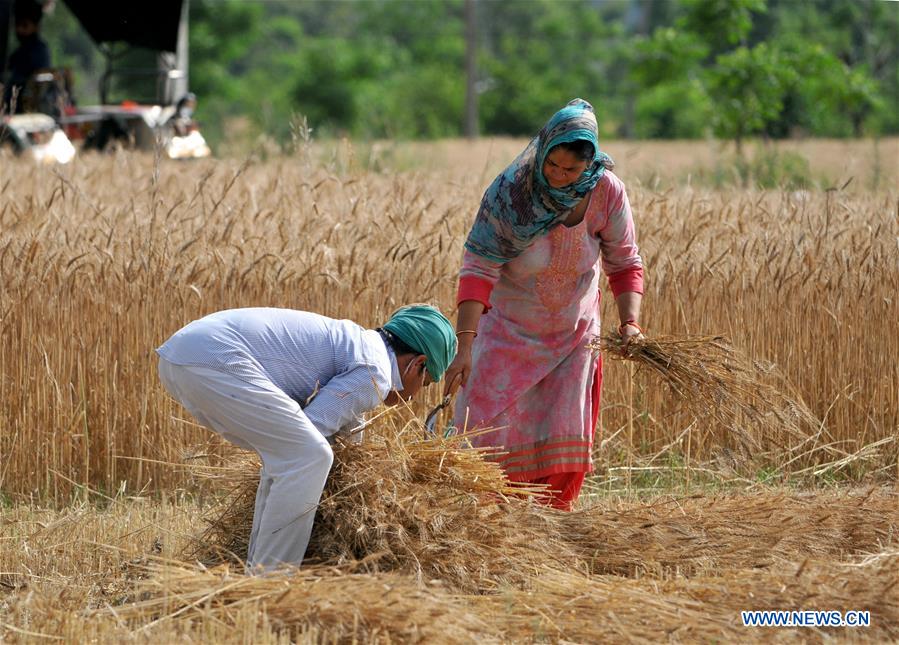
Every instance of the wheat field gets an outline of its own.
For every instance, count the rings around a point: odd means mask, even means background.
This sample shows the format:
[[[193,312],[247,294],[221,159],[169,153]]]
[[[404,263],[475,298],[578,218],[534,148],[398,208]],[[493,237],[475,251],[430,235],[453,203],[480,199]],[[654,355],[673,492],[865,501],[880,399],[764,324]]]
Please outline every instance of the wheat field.
[[[486,181],[479,169],[495,163],[493,147],[511,144],[484,142],[476,146],[437,144],[433,156],[417,146],[403,154],[447,162],[441,169],[372,172],[355,169],[350,147],[319,159],[288,157],[265,161],[211,161],[188,165],[158,163],[151,155],[90,156],[62,169],[35,168],[3,159],[0,217],[0,402],[0,488],[7,494],[64,500],[78,484],[109,491],[170,489],[184,484],[166,463],[179,463],[208,438],[166,399],[156,377],[153,349],[184,323],[221,308],[264,305],[308,309],[374,326],[403,302],[432,301],[451,313],[462,242]],[[847,460],[838,475],[882,472],[895,478],[899,463],[899,341],[895,332],[899,311],[899,259],[896,185],[869,191],[864,176],[842,189],[781,190],[676,188],[656,191],[627,176],[645,169],[621,164],[618,171],[628,184],[648,279],[643,320],[650,334],[721,333],[760,364],[774,364],[823,424],[818,444],[831,446],[821,459]],[[781,454],[747,455],[738,450],[729,428],[689,423],[662,388],[611,363],[607,370],[599,463],[614,467],[623,457],[655,456],[664,448],[691,463],[719,462],[738,472],[785,467]],[[614,324],[611,298],[605,297],[603,316],[607,327]],[[627,443],[619,429],[631,424]]]
[[[300,145],[293,154],[179,163],[128,152],[79,158],[68,168],[38,167],[0,156],[0,642],[588,640],[602,635],[635,641],[742,638],[726,622],[739,603],[723,589],[789,589],[796,604],[819,589],[844,589],[841,604],[883,598],[881,631],[871,632],[873,640],[899,637],[899,600],[895,599],[895,483],[899,475],[899,140],[783,144],[779,149],[807,159],[811,183],[803,187],[761,188],[739,180],[725,149],[702,142],[612,142],[606,147],[627,185],[647,277],[642,321],[649,335],[721,334],[753,360],[760,373],[776,374],[786,393],[804,403],[819,422],[801,452],[785,449],[775,428],[736,428],[693,416],[652,376],[619,362],[607,361],[595,474],[588,482],[585,505],[598,505],[606,522],[652,507],[662,496],[700,495],[695,504],[708,515],[722,503],[717,495],[737,496],[725,510],[737,518],[741,508],[757,508],[747,532],[777,531],[778,542],[817,525],[770,520],[785,495],[808,499],[814,511],[796,507],[796,515],[812,515],[827,523],[828,508],[837,514],[876,503],[856,520],[855,537],[835,551],[800,544],[757,570],[751,562],[711,562],[699,572],[644,567],[606,573],[586,583],[583,596],[569,598],[572,608],[621,595],[606,633],[562,621],[542,596],[533,602],[539,621],[511,612],[509,622],[491,631],[483,621],[528,602],[527,585],[474,599],[426,580],[343,571],[347,584],[407,589],[434,611],[372,628],[362,608],[349,611],[362,626],[355,631],[324,620],[284,630],[285,617],[258,610],[290,589],[254,590],[222,614],[205,603],[236,583],[233,574],[173,570],[133,572],[149,558],[165,558],[166,566],[187,566],[177,558],[200,526],[197,517],[219,503],[222,487],[190,466],[226,466],[230,451],[168,399],[156,377],[154,349],[178,328],[199,316],[231,306],[295,307],[376,326],[400,303],[429,301],[452,313],[462,242],[487,182],[519,150],[521,141]],[[136,579],[195,587],[210,597],[166,621],[145,614],[87,614],[128,597]],[[630,617],[641,605],[687,622],[705,618],[720,631],[662,632]],[[544,575],[538,589],[559,594],[572,583],[557,572]],[[613,302],[607,289],[603,306],[604,329],[614,326]],[[758,451],[748,450],[738,435],[756,433]],[[416,403],[415,413],[438,399],[436,391]]]

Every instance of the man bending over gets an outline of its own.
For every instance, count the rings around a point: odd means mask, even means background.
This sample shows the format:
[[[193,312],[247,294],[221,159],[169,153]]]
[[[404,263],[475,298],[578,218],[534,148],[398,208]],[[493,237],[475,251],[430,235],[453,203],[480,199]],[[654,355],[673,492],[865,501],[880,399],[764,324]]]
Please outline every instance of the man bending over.
[[[266,572],[284,565],[301,565],[309,541],[315,513],[334,457],[327,437],[359,426],[363,414],[383,403],[392,405],[415,396],[421,388],[440,380],[456,353],[457,343],[452,324],[434,307],[413,304],[397,310],[383,327],[370,331],[349,320],[337,320],[309,312],[270,308],[246,308],[217,312],[186,325],[158,348],[160,378],[167,389],[198,421],[240,447],[256,451],[262,463],[247,557],[248,571]]]

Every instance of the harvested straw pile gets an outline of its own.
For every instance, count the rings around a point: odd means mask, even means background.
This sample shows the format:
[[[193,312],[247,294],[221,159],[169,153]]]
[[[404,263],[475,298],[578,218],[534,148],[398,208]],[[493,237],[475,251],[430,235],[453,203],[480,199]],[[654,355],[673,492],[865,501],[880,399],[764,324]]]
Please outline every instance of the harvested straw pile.
[[[306,562],[361,567],[368,572],[399,571],[426,581],[438,579],[450,589],[466,593],[483,593],[504,585],[526,589],[533,581],[533,573],[550,563],[557,568],[634,577],[692,575],[721,568],[760,568],[812,557],[837,558],[877,551],[895,543],[899,530],[899,497],[894,490],[872,489],[865,495],[822,494],[810,497],[778,493],[657,500],[653,502],[605,502],[570,514],[533,504],[522,493],[527,491],[510,485],[482,452],[464,446],[461,437],[422,439],[419,421],[404,421],[396,410],[382,417],[364,444],[340,446],[319,510]],[[209,565],[238,561],[246,552],[257,479],[256,468],[243,461],[234,473],[238,483],[188,556]]]
[[[559,518],[558,526],[568,546],[576,551],[592,573],[637,577],[669,578],[676,576],[694,576],[723,569],[767,569],[808,558],[839,559],[878,551],[886,547],[899,545],[899,495],[895,490],[871,489],[865,494],[822,493],[812,496],[765,493],[661,499],[646,503],[638,502],[599,505]]]
[[[539,506],[528,499],[528,491],[509,485],[493,462],[458,438],[422,438],[420,422],[393,411],[382,416],[362,445],[339,445],[304,568],[269,577],[247,577],[227,564],[208,569],[168,563],[152,565],[137,589],[137,600],[116,608],[116,619],[152,632],[156,625],[204,622],[233,625],[256,612],[259,621],[292,639],[341,642],[518,642],[627,640],[634,642],[683,641],[762,642],[772,633],[741,626],[740,609],[870,610],[875,620],[863,635],[875,640],[899,637],[899,557],[895,550],[851,564],[845,558],[895,548],[899,527],[899,501],[896,490],[874,489],[859,495],[824,494],[809,496],[768,493],[641,502],[606,502],[570,514]],[[251,460],[237,462],[237,485],[192,554],[208,563],[235,560],[246,548],[257,476]],[[818,640],[837,631],[783,630],[776,637]]]
[[[395,574],[361,574],[335,568],[305,568],[286,575],[252,577],[233,573],[226,564],[209,571],[169,564],[157,564],[148,569],[149,576],[137,587],[144,599],[114,610],[118,618],[142,625],[145,630],[167,621],[178,619],[212,619],[233,624],[235,610],[252,608],[276,630],[286,631],[294,638],[312,635],[315,642],[349,642],[471,643],[490,630],[484,620],[470,611],[459,597],[453,597],[436,585],[431,589],[418,585],[412,578]]]
[[[790,395],[793,390],[773,365],[751,360],[733,347],[727,340],[719,336],[660,336],[633,340],[626,356],[622,355],[621,338],[616,334],[607,334],[590,342],[591,349],[604,351],[613,359],[633,361],[641,368],[658,377],[675,395],[696,419],[709,423],[718,423],[732,432],[745,456],[758,457],[765,453],[788,454],[787,464],[805,463],[813,453],[823,450],[832,452],[828,446],[821,446],[821,438],[825,431],[822,424],[802,401],[798,394]]]
[[[208,527],[187,549],[183,555],[187,560],[198,561],[207,565],[213,565],[225,562],[238,563],[246,556],[251,532],[255,498],[259,480],[259,465],[258,458],[247,453],[236,453],[230,464],[228,480],[230,487],[222,504],[214,513],[205,518]],[[213,477],[207,472],[201,472],[200,477]]]
[[[401,411],[393,410],[379,419],[376,434],[360,445],[337,445],[334,464],[318,511],[305,562],[360,566],[367,572],[401,571],[425,580],[439,579],[455,590],[476,593],[504,584],[524,585],[534,570],[548,562],[574,567],[580,560],[552,527],[562,513],[536,509],[526,498],[532,491],[508,482],[496,464],[483,458],[482,452],[464,446],[465,437],[423,439],[422,425],[416,418],[403,422]],[[257,485],[256,468],[243,462],[236,487],[188,556],[209,565],[225,561],[235,562],[245,554],[252,520],[254,494]]]
[[[160,564],[143,586],[144,600],[116,610],[116,617],[150,627],[162,621],[199,619],[233,623],[237,610],[256,607],[263,618],[294,636],[318,631],[330,641],[409,642],[599,642],[625,640],[631,642],[770,642],[771,638],[817,642],[828,634],[846,636],[845,628],[819,630],[779,629],[775,635],[769,630],[742,627],[740,610],[870,610],[873,624],[858,636],[881,642],[899,637],[899,552],[888,552],[854,563],[806,562],[776,571],[728,570],[715,576],[665,581],[624,579],[612,576],[589,576],[548,566],[535,570],[531,590],[503,589],[492,595],[462,596],[438,586],[423,588],[412,578],[396,574],[353,574],[334,568],[315,567],[293,572],[290,576],[250,577],[232,575],[225,566],[209,571]]]
[[[564,640],[578,642],[601,642],[625,640],[632,642],[769,642],[773,640],[815,642],[823,640],[824,634],[862,637],[879,643],[899,638],[899,553],[892,552],[870,557],[858,563],[840,564],[819,561],[794,564],[779,571],[725,570],[718,575],[695,579],[680,578],[665,582],[650,580],[625,580],[614,577],[586,577],[568,572],[545,570],[531,592],[509,591],[501,595],[472,599],[501,624],[505,641]],[[856,634],[841,628],[814,631],[801,628],[776,630],[742,627],[740,610],[785,610],[870,610],[873,624]]]

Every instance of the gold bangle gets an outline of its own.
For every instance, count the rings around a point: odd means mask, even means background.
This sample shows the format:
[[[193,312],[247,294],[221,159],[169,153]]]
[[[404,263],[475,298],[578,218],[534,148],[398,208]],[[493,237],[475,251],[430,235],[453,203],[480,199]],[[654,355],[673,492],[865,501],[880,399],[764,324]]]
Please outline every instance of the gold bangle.
[[[473,334],[477,338],[478,332],[474,330],[461,330],[456,332],[456,336],[458,336],[461,334]]]

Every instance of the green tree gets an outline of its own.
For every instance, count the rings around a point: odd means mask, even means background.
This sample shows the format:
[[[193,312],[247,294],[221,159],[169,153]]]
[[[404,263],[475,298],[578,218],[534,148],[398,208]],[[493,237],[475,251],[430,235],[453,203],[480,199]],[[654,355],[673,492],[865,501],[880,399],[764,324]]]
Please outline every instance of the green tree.
[[[697,137],[708,133],[741,141],[748,136],[784,137],[796,134],[852,136],[899,133],[899,3],[874,0],[621,0],[612,3],[592,0],[480,0],[477,4],[479,43],[480,130],[486,134],[532,135],[557,108],[577,95],[595,105],[602,136]],[[191,0],[191,87],[199,99],[198,116],[208,137],[217,142],[239,115],[253,134],[264,132],[287,142],[292,114],[304,112],[320,137],[342,132],[355,137],[439,137],[460,135],[464,110],[464,37],[463,0],[369,0],[353,2],[323,2],[319,0]],[[60,2],[43,26],[55,60],[74,69],[82,99],[96,95],[91,82],[102,73],[103,57]]]
[[[803,2],[788,0],[770,0],[770,11],[766,17],[767,31],[755,34],[755,38],[778,42],[786,49],[797,51],[820,49],[811,58],[799,54],[795,63],[802,66],[803,85],[808,85],[811,90],[831,83],[828,94],[817,92],[821,101],[810,107],[815,111],[814,122],[807,126],[810,133],[827,136],[860,135],[868,124],[873,132],[899,133],[899,78],[899,3],[876,0],[807,0]]]
[[[221,140],[226,119],[230,115],[249,112],[251,107],[243,77],[247,74],[246,56],[261,34],[260,26],[264,13],[263,5],[235,0],[193,0],[190,5],[190,87],[198,96],[197,116],[202,121],[205,132],[212,141]]]
[[[775,137],[789,136],[795,131],[812,132],[835,136],[862,136],[866,120],[880,105],[877,82],[869,76],[864,66],[851,68],[821,45],[803,40],[787,40],[778,44],[781,53],[782,64],[795,72],[784,85],[783,105],[778,119],[768,124],[766,133]]]
[[[679,29],[695,35],[709,47],[709,55],[714,56],[727,51],[739,44],[744,44],[753,27],[754,14],[766,12],[766,0],[681,0],[684,14],[676,23]]]
[[[699,78],[702,61],[708,56],[708,48],[696,35],[670,27],[656,28],[650,38],[637,37],[634,42],[635,55],[631,67],[632,78],[640,89],[636,101],[636,136],[648,138],[688,138],[702,136],[706,129],[709,117],[710,103]]]
[[[361,89],[365,107],[357,120],[356,131],[366,135],[386,136],[406,138],[459,136],[462,131],[464,116],[464,37],[463,4],[461,0],[432,0],[428,3],[417,0],[383,0],[366,4],[360,26],[364,33],[378,34],[383,47],[395,53],[391,66]]]
[[[356,3],[350,29],[345,21],[338,25],[326,14],[331,11],[342,12],[347,9],[341,3],[324,5],[311,23],[328,32],[308,37],[298,45],[291,93],[295,110],[304,114],[319,132],[343,132],[362,137],[422,137],[455,136],[461,132],[464,78],[462,64],[464,53],[461,18],[462,4],[457,0],[431,2],[403,1]]]
[[[488,24],[485,51],[481,58],[485,90],[480,99],[482,121],[485,131],[498,134],[533,135],[551,115],[572,98],[581,97],[593,102],[599,122],[610,118],[609,91],[605,83],[608,66],[612,63],[605,38],[610,31],[592,4],[586,1],[556,2],[549,0],[512,0],[502,3],[484,3],[482,20]]]
[[[738,154],[742,153],[742,141],[750,135],[764,133],[780,115],[787,85],[795,81],[795,72],[784,63],[779,51],[762,43],[751,49],[743,46],[716,58],[714,67],[708,70],[706,84],[709,95],[714,102],[713,127],[717,136],[734,140]]]
[[[360,114],[365,108],[361,95],[366,84],[382,77],[396,63],[394,56],[396,52],[368,38],[365,42],[353,42],[340,38],[319,38],[305,45],[301,51],[297,74],[293,82],[293,96],[295,109],[305,115],[313,127],[331,130],[354,130]]]

